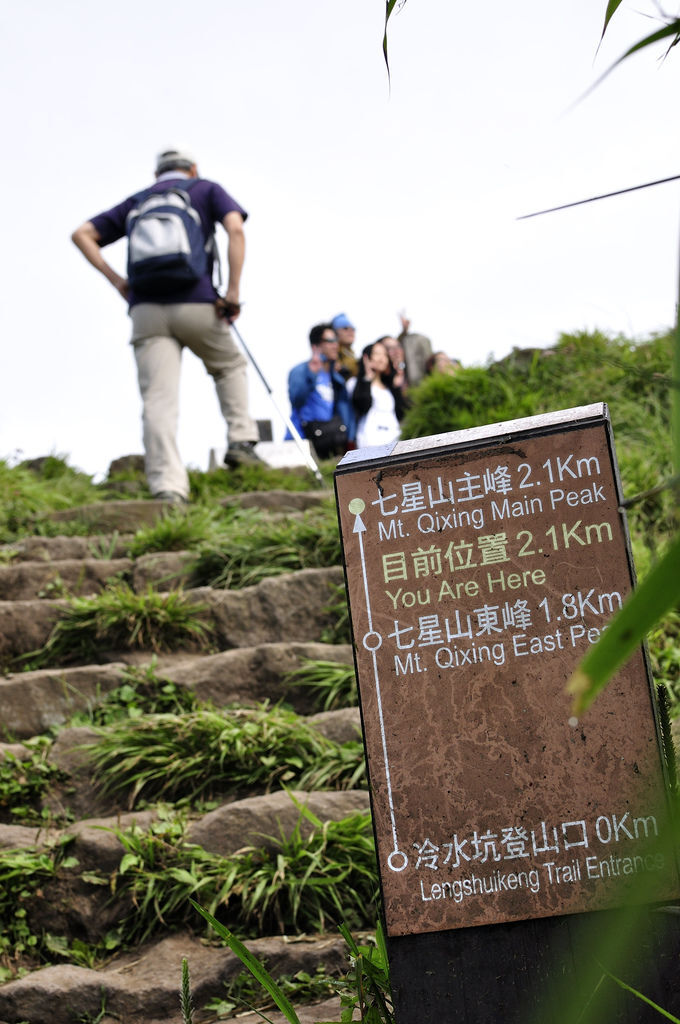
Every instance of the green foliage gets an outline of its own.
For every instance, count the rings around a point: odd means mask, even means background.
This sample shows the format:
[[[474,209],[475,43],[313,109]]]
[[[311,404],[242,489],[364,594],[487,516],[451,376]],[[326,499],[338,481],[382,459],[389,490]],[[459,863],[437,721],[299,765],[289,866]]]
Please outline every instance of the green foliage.
[[[0,822],[10,822],[28,824],[40,823],[42,819],[40,804],[43,797],[50,784],[57,780],[66,777],[57,767],[48,763],[46,756],[49,746],[46,742],[33,747],[27,757],[20,757],[7,750],[0,760]]]
[[[197,899],[243,935],[322,931],[328,922],[346,915],[359,926],[367,926],[374,911],[373,900],[378,884],[371,822],[369,814],[353,814],[339,822],[322,822],[303,807],[300,812],[312,825],[310,832],[303,836],[300,821],[291,836],[270,837],[268,848],[247,847],[230,857],[220,857],[184,840],[184,823],[179,819],[164,818],[153,823],[147,831],[135,826],[125,830],[114,829],[125,851],[111,885],[116,899],[130,903],[134,909],[121,917],[120,941],[127,946],[145,941],[161,930],[187,926],[187,903]]]
[[[643,994],[603,968],[603,979],[607,978],[623,990],[629,993],[652,1008],[661,1016],[675,1024],[680,1024],[680,1019],[662,1008]]]
[[[492,374],[492,369],[469,368],[460,370],[454,377],[436,373],[426,377],[410,394],[412,403],[402,424],[402,437],[409,438],[427,436],[531,414],[535,411],[534,398],[530,393],[520,393],[502,373]]]
[[[596,84],[600,82],[627,58],[640,51],[659,42],[667,44],[667,52],[680,41],[680,18],[674,18],[667,15],[659,7],[658,18],[663,22],[663,26],[652,33],[644,37],[631,46],[601,75]],[[608,0],[600,43],[608,29],[611,19],[618,9],[623,0]]]
[[[88,544],[89,555],[93,558],[105,560],[110,560],[116,557],[117,552],[120,540],[120,536],[117,530],[108,535],[100,535],[92,539]]]
[[[378,888],[377,871],[370,814],[357,812],[339,821],[322,822],[305,807],[299,805],[301,816],[292,834],[276,838],[276,850],[252,848],[235,858],[229,893],[229,918],[245,931],[254,927],[256,934],[286,933],[290,929],[306,932],[325,932],[329,923],[347,919],[356,927],[367,926],[375,917],[374,899]],[[314,826],[310,834],[303,834],[302,823],[304,817]]]
[[[298,515],[281,516],[254,509],[196,507],[171,512],[152,525],[138,530],[130,545],[129,552],[133,558],[153,551],[188,550],[197,552],[191,563],[191,585],[234,589],[256,584],[265,578],[308,567],[323,567],[339,564],[341,559],[338,527],[334,506],[330,500],[320,507]]]
[[[299,1019],[287,995],[269,973],[264,966],[227,927],[214,918],[215,917],[192,900],[192,905],[200,913],[229,948],[234,952],[271,997],[274,1003],[284,1015],[289,1024],[300,1024]]]
[[[406,0],[385,0],[385,14],[384,31],[382,45],[383,55],[389,80],[390,74],[390,70],[388,52],[388,26],[389,20],[395,9],[401,7],[405,4]]]
[[[346,979],[335,984],[336,991],[341,992],[341,1021],[335,1024],[347,1024],[356,1019],[369,1024],[394,1024],[389,968],[385,939],[380,922],[378,922],[374,944],[357,944],[345,922],[338,927],[347,945],[350,967]],[[267,971],[265,964],[257,959],[229,929],[208,912],[192,900],[193,906],[206,920],[218,935],[239,958],[258,984],[267,992],[274,1004],[283,1014],[288,1024],[300,1024],[299,1018],[289,998],[290,992]],[[263,1019],[269,1020],[262,1011],[257,1010]],[[355,1018],[356,1009],[361,1016]]]
[[[96,1015],[86,1012],[80,1015],[76,1019],[75,1024],[100,1024],[107,1016],[107,1000],[105,991],[102,987],[100,998],[100,1007],[99,1011]]]
[[[228,1018],[256,1007],[260,1014],[274,1008],[276,1004],[271,996],[263,995],[262,986],[250,972],[243,971],[224,986],[224,992],[222,996],[209,1001],[204,1008],[215,1014],[219,1018]],[[292,1004],[301,1005],[328,999],[337,992],[338,979],[327,973],[324,965],[318,964],[313,976],[302,969],[293,975],[283,974],[276,976],[275,983]],[[266,961],[261,965],[266,969]]]
[[[341,1021],[336,1024],[345,1024],[354,1020],[354,1012],[358,1010],[359,1020],[368,1024],[394,1024],[394,1020],[388,958],[384,934],[379,920],[376,929],[376,945],[358,945],[344,923],[339,928],[349,948],[350,968],[342,988],[341,1003],[342,1008]]]
[[[677,759],[672,732],[670,713],[670,700],[667,689],[659,683],[656,688],[662,746],[667,772],[668,784],[671,796],[677,801],[678,791]]]
[[[326,567],[340,564],[341,558],[339,534],[334,506],[329,500],[323,507],[307,511],[300,517],[271,518],[252,510],[239,510],[231,521],[228,537],[210,537],[200,549],[191,577],[192,585],[231,589],[254,585],[264,578],[311,567]]]
[[[193,1024],[193,1009],[191,997],[190,976],[188,960],[185,958],[182,959],[182,979],[180,993],[180,1005],[183,1024]]]
[[[286,675],[283,681],[289,685],[309,689],[314,697],[320,710],[325,711],[354,706],[358,703],[358,695],[355,671],[353,666],[331,661],[303,659],[301,665]]]
[[[332,617],[332,623],[322,631],[321,642],[331,644],[350,644],[352,640],[346,593],[344,584],[339,584],[331,587],[332,595],[331,599],[324,610]]]
[[[310,763],[300,777],[299,785],[306,790],[345,789],[361,788],[366,786],[363,744],[360,738],[339,744],[328,741],[334,744],[326,753],[323,759],[318,758]]]
[[[63,857],[64,848],[62,844],[53,849],[38,852],[32,849],[0,850],[0,982],[14,976],[18,962],[39,961],[47,953],[46,936],[34,935],[28,920],[28,912],[32,901],[39,895],[40,887],[55,875],[59,867],[64,868],[75,866],[75,860]]]
[[[190,497],[193,502],[212,504],[228,495],[256,491],[280,490],[291,491],[305,491],[318,489],[319,484],[309,470],[300,468],[278,469],[261,464],[244,466],[207,473],[189,469]],[[322,466],[322,471],[327,479],[327,484],[331,489],[333,466]]]
[[[206,648],[209,636],[209,626],[201,619],[202,606],[192,602],[180,589],[161,594],[149,586],[142,593],[136,593],[124,582],[109,585],[95,597],[72,597],[44,646],[21,659],[26,668],[73,664],[99,660],[102,651],[138,649],[160,652],[189,647]]]
[[[129,550],[129,557],[136,558],[148,553],[170,551],[189,551],[197,548],[204,543],[206,537],[216,533],[220,536],[219,525],[221,520],[222,524],[221,536],[223,540],[228,528],[228,514],[220,510],[203,506],[183,506],[169,509],[152,524],[144,526],[137,530],[130,543]]]
[[[7,543],[31,534],[50,532],[47,516],[51,511],[68,508],[98,500],[98,492],[90,477],[68,466],[64,458],[51,455],[42,460],[11,466],[4,460],[0,460],[0,543]]]
[[[233,706],[218,710],[204,707],[190,713],[148,715],[142,718],[115,722],[101,732],[100,740],[90,748],[96,781],[104,793],[125,793],[130,807],[138,806],[141,801],[161,800],[181,803],[207,799],[229,790],[271,789],[275,785],[292,783],[320,788],[351,788],[364,777],[362,748],[359,742],[340,745],[324,737],[292,711],[262,705],[255,708]]]
[[[186,904],[189,897],[195,894],[215,905],[225,900],[228,894],[223,884],[226,863],[224,859],[184,840],[185,820],[164,813],[145,830],[134,824],[126,830],[113,829],[125,852],[116,871],[110,880],[106,878],[89,877],[93,884],[110,884],[113,898],[131,909],[126,912],[122,909],[118,933],[118,945],[129,946],[144,942],[162,929],[173,929],[186,925]]]
[[[157,660],[154,654],[149,665],[141,667],[131,666],[121,671],[121,685],[110,691],[89,710],[76,714],[71,720],[70,725],[86,724],[105,726],[122,719],[136,719],[148,714],[179,714],[195,710],[199,704],[192,690],[158,676],[156,672]]]
[[[75,937],[70,944],[65,936],[54,935],[47,932],[44,936],[44,954],[46,958],[55,959],[75,964],[79,966],[95,969],[113,952],[119,947],[118,938],[114,939],[109,935],[101,944],[91,944]]]
[[[49,535],[87,533],[87,527],[76,521],[55,523],[50,520],[51,512],[108,500],[149,498],[149,492],[141,472],[135,469],[118,472],[102,483],[94,484],[91,477],[69,466],[65,457],[52,455],[42,459],[16,464],[0,459],[0,543],[9,543],[33,534]],[[192,503],[214,507],[225,495],[261,490],[305,491],[318,488],[318,483],[308,470],[276,470],[263,465],[244,467],[235,470],[204,473],[194,470],[189,471]],[[321,467],[328,487],[332,488],[333,464]]]
[[[657,682],[664,685],[669,695],[671,717],[677,717],[680,713],[680,612],[676,610],[672,612],[651,631],[648,642],[653,673]]]
[[[60,598],[69,596],[69,589],[59,573],[57,573],[55,577],[47,583],[38,592],[38,598],[45,599],[55,600]]]
[[[680,599],[680,534],[672,543],[668,551],[645,578],[633,596],[635,600],[627,600],[621,609],[608,624],[598,643],[590,648],[569,680],[568,691],[574,698],[574,714],[578,716],[586,710],[608,682],[615,671],[624,664],[639,645],[642,638]]]
[[[672,335],[659,336],[639,345],[623,337],[609,338],[598,332],[583,332],[561,336],[553,348],[514,350],[509,356],[484,368],[464,369],[454,376],[437,375],[428,377],[412,392],[413,406],[405,418],[401,433],[407,438],[441,433],[602,401],[609,404],[619,450],[632,445],[637,455],[643,450],[646,463],[653,457],[648,479],[658,483],[658,474],[669,475],[671,462],[669,445]],[[656,442],[665,438],[665,445],[652,444],[653,452],[644,452],[650,440]]]

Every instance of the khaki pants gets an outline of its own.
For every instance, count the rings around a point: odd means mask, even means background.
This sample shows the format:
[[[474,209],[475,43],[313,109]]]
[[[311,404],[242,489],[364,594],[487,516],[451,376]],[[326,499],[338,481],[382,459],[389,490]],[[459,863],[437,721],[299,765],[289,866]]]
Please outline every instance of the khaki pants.
[[[187,473],[179,454],[176,438],[179,412],[179,385],[182,348],[187,347],[200,359],[214,380],[221,411],[227,425],[229,441],[257,441],[257,426],[248,414],[247,361],[238,348],[227,325],[217,317],[210,303],[168,304],[141,303],[132,307],[130,314],[132,322],[132,343],[137,365],[139,387],[143,402],[143,436],[147,480],[152,494],[170,490],[187,497],[189,488]]]

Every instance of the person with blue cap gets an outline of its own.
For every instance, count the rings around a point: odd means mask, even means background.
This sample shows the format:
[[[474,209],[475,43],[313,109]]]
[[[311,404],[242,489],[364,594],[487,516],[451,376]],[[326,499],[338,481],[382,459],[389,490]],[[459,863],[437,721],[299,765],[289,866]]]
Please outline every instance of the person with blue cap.
[[[336,334],[339,344],[339,352],[336,364],[336,369],[346,380],[357,377],[358,371],[358,361],[352,348],[356,335],[356,328],[345,313],[340,313],[332,319],[331,324]]]

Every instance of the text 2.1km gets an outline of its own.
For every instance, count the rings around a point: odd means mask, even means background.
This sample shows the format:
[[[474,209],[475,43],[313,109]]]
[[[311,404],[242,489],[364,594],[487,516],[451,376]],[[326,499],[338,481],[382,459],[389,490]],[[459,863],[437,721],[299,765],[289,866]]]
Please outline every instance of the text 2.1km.
[[[551,484],[591,477],[600,475],[600,466],[598,457],[589,457],[575,458],[574,453],[570,454],[564,458],[559,456],[555,459],[550,458],[541,466],[548,473],[548,479]],[[540,486],[540,481],[529,480],[532,474],[532,466],[528,463],[522,463],[516,468],[521,477],[519,487],[524,488]]]
[[[602,543],[613,539],[612,525],[606,521],[595,524],[584,525],[580,519],[570,526],[564,523],[551,526],[545,532],[545,536],[549,538],[554,550],[567,550],[572,547],[587,546],[594,543]],[[523,542],[518,554],[519,558],[543,553],[543,547],[534,548],[534,536],[532,532],[527,530],[517,532],[516,539]]]

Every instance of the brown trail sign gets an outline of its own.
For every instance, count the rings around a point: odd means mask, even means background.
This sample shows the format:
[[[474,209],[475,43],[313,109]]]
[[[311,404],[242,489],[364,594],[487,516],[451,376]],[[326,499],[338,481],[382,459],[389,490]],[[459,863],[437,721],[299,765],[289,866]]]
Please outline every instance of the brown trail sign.
[[[675,857],[666,844],[667,799],[653,692],[642,649],[626,666],[581,721],[572,720],[564,683],[632,588],[632,569],[607,409],[599,405],[350,453],[339,464],[335,477],[383,901],[399,1024],[528,1019],[526,1010],[546,1004],[524,992],[558,973],[574,980],[579,958],[570,948],[582,919],[590,923],[630,903],[656,904],[680,895]],[[644,1020],[637,1002],[630,1020]],[[551,958],[562,949],[559,971]],[[525,976],[517,992],[517,971]]]

